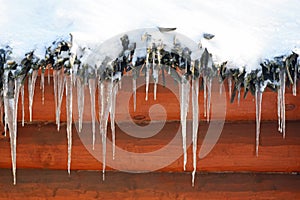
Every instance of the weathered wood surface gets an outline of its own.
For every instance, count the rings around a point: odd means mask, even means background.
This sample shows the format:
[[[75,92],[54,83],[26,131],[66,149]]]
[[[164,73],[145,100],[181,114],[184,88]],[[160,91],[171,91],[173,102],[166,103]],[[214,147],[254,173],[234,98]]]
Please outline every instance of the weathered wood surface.
[[[11,175],[10,170],[1,169],[0,190],[0,199],[77,199],[144,199],[223,199],[284,199],[295,200],[300,198],[300,182],[299,175],[278,174],[201,174],[196,177],[195,187],[191,187],[190,176],[185,173],[155,173],[141,174],[114,172],[107,173],[106,180],[102,181],[100,172],[92,171],[73,171],[70,178],[65,171],[57,170],[18,170],[18,183],[14,186],[11,182]]]
[[[205,157],[201,159],[197,156],[198,160],[197,171],[215,171],[219,172],[230,171],[241,172],[239,171],[262,172],[300,172],[300,136],[299,132],[300,126],[300,122],[287,122],[287,134],[286,139],[283,139],[281,134],[277,131],[277,122],[264,122],[261,126],[261,137],[258,157],[255,156],[255,123],[247,123],[226,123],[218,141],[209,154]],[[163,162],[169,158],[174,159],[171,163],[161,167],[157,171],[164,171],[183,172],[183,164],[180,127],[179,122],[168,122],[160,132],[153,136],[148,138],[140,138],[129,136],[117,127],[116,132],[116,146],[123,150],[123,154],[117,152],[115,162],[111,157],[111,144],[107,144],[107,158],[108,170],[111,168],[109,163],[118,163],[117,170],[121,169],[127,171],[138,171],[151,170],[154,164]],[[37,124],[26,124],[23,128],[20,124],[18,128],[17,153],[17,168],[66,169],[67,165],[67,147],[66,128],[64,123],[58,133],[54,124],[39,123]],[[83,134],[85,139],[81,140],[80,139],[76,130],[73,125],[73,139],[72,162],[71,169],[76,170],[98,170],[102,169],[101,158],[102,150],[100,136],[97,129],[96,141],[97,145],[95,151],[91,150],[91,140],[92,137],[89,124],[85,124]],[[2,137],[0,140],[0,168],[11,168],[11,160],[10,153],[9,138]],[[207,123],[200,123],[198,147],[198,155],[208,127]],[[141,160],[137,159],[141,154],[152,152],[167,147],[165,145],[170,145],[170,149],[165,153],[160,153],[155,155],[149,154]],[[192,170],[192,149],[189,145],[188,152],[188,159],[187,172]],[[112,132],[108,131],[108,142],[110,140]],[[128,157],[127,152],[135,152],[135,154]],[[179,138],[174,137],[179,129]],[[82,141],[91,151],[89,152],[83,144]],[[177,144],[169,144],[176,140]],[[94,153],[95,157],[90,152]]]
[[[160,121],[165,119],[170,120],[180,120],[180,110],[178,92],[178,87],[171,78],[167,78],[166,88],[161,85],[158,85],[157,94],[157,100],[153,100],[153,84],[150,84],[149,91],[149,100],[145,102],[145,87],[143,78],[138,78],[137,103],[137,109],[135,113],[133,110],[132,83],[132,77],[128,77],[124,76],[122,80],[122,87],[119,91],[117,98],[117,103],[116,114],[118,119],[122,121],[127,121],[131,118],[139,118],[142,116],[149,121],[149,110],[151,106],[156,105],[162,106],[166,110],[165,114],[160,107],[151,114],[152,118]],[[219,84],[214,81],[212,98],[214,99],[219,98],[212,105],[212,110],[214,106],[222,106],[226,107],[226,121],[244,121],[255,120],[255,98],[249,93],[245,100],[243,98],[243,91],[242,89],[240,102],[238,105],[237,98],[231,104],[227,84],[224,84],[225,88],[223,93],[220,97],[219,90]],[[49,86],[46,77],[45,90],[45,102],[43,106],[42,101],[42,96],[39,84],[40,77],[38,77],[35,92],[33,107],[33,121],[55,121],[55,105],[52,78]],[[263,93],[262,112],[262,120],[277,120],[277,93],[267,90]],[[296,96],[296,97],[292,95],[291,88],[287,88],[286,95],[286,120],[300,120],[300,95]],[[86,86],[85,95],[85,103],[84,120],[90,120],[91,116],[90,111],[90,98],[88,89]],[[28,99],[27,84],[25,84],[25,120],[29,122]],[[199,94],[200,116],[200,120],[204,120],[203,111],[203,90],[201,90]],[[77,117],[76,88],[74,88],[73,107],[74,105],[74,121]],[[61,120],[66,122],[65,103],[65,99],[63,99],[62,104]],[[21,121],[21,101],[19,101],[19,105],[18,120]],[[190,107],[189,117],[191,117],[191,105]],[[217,118],[218,112],[213,117]]]

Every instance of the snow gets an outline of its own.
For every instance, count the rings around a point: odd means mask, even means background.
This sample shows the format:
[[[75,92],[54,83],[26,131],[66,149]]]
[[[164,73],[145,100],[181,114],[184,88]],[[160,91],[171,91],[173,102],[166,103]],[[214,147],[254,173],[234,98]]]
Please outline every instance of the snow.
[[[43,56],[45,47],[50,45],[56,38],[72,33],[76,42],[80,45],[102,42],[117,34],[135,29],[160,26],[165,27],[177,27],[177,31],[191,38],[196,42],[200,42],[212,52],[216,61],[227,60],[234,66],[248,66],[247,70],[258,67],[257,63],[262,59],[289,53],[295,48],[299,48],[300,43],[298,34],[300,30],[300,16],[298,9],[300,2],[296,0],[247,0],[243,1],[231,0],[223,1],[213,0],[207,1],[192,0],[188,1],[170,0],[163,1],[155,0],[141,2],[136,0],[118,1],[114,0],[108,1],[102,0],[98,1],[88,0],[84,2],[77,0],[62,1],[56,0],[47,0],[43,1],[33,0],[26,1],[18,0],[5,1],[1,0],[0,19],[1,32],[0,37],[0,44],[8,44],[13,48],[16,57],[23,56],[26,52],[35,49],[37,55]],[[203,33],[210,33],[216,36],[210,41],[203,38]]]

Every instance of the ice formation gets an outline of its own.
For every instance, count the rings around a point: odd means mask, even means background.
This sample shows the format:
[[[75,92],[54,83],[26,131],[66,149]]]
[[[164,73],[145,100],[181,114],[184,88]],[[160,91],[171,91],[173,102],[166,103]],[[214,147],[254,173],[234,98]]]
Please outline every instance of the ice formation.
[[[14,184],[16,183],[16,150],[17,128],[17,108],[20,92],[22,107],[22,125],[24,125],[24,82],[27,78],[28,87],[30,122],[32,118],[32,110],[34,99],[35,85],[39,70],[42,70],[40,88],[42,92],[42,102],[44,102],[44,73],[48,67],[48,76],[52,69],[55,107],[55,120],[58,131],[60,128],[62,103],[64,92],[66,96],[67,136],[68,146],[68,157],[67,168],[70,175],[71,163],[72,141],[73,87],[76,87],[79,131],[82,130],[83,117],[85,101],[85,88],[88,87],[91,106],[91,133],[93,150],[95,145],[96,131],[96,114],[99,117],[99,129],[102,145],[103,180],[105,177],[108,124],[109,118],[112,136],[112,144],[113,159],[115,159],[115,143],[116,139],[115,124],[115,116],[118,90],[121,89],[122,75],[131,73],[132,79],[133,107],[136,111],[137,76],[145,76],[145,99],[148,100],[148,96],[151,78],[154,82],[154,100],[157,96],[157,85],[160,76],[165,86],[165,75],[169,75],[177,82],[180,100],[180,120],[182,136],[183,162],[183,169],[186,170],[187,158],[187,139],[188,135],[187,128],[187,120],[188,112],[192,109],[192,125],[193,162],[192,185],[194,184],[197,167],[197,140],[199,121],[199,90],[203,87],[204,99],[203,111],[206,122],[210,121],[212,82],[215,78],[219,79],[221,86],[227,81],[229,89],[229,95],[232,102],[235,98],[240,103],[241,95],[241,89],[244,88],[244,98],[249,91],[255,96],[256,114],[256,155],[258,155],[261,115],[262,94],[267,86],[278,92],[278,130],[285,136],[285,88],[286,82],[293,84],[293,94],[296,95],[296,84],[298,77],[298,54],[293,52],[289,55],[264,60],[256,70],[248,71],[243,67],[230,67],[227,62],[214,62],[213,55],[205,48],[188,38],[170,29],[152,28],[154,29],[140,29],[117,36],[103,43],[99,46],[91,47],[81,46],[74,42],[73,37],[67,38],[59,38],[46,48],[45,57],[37,57],[33,51],[26,54],[24,58],[18,63],[10,57],[12,50],[8,47],[1,49],[1,88],[5,119],[5,129],[9,129],[11,140],[12,168],[13,168]],[[213,39],[206,34],[204,38],[208,40]],[[96,113],[96,104],[98,100],[98,113]],[[192,108],[189,109],[191,95]],[[48,77],[48,83],[52,82]]]

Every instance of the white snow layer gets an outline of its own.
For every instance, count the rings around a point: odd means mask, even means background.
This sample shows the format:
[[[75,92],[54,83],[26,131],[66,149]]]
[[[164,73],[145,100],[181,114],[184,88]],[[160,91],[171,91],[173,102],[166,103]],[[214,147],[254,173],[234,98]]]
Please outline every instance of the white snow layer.
[[[42,1],[36,0],[12,0],[8,1],[0,0],[0,45],[9,45],[13,48],[14,56],[20,59],[28,51],[35,50],[36,55],[44,57],[45,47],[50,45],[52,41],[62,36],[67,36],[71,32],[74,36],[74,40],[81,45],[100,43],[117,34],[135,29],[154,27],[177,27],[177,32],[181,33],[197,42],[201,42],[213,55],[215,61],[229,61],[229,65],[236,66],[246,66],[247,71],[257,67],[259,62],[263,59],[290,53],[294,49],[300,47],[299,33],[300,29],[300,13],[298,9],[300,5],[300,0],[246,0],[242,1],[234,0],[219,1],[215,0],[188,0],[184,1],[178,0],[167,0],[163,1],[155,0],[148,1],[129,0],[125,1],[107,0],[67,0],[63,1],[57,0],[46,0]],[[216,35],[210,42],[202,38],[203,33],[210,33]]]

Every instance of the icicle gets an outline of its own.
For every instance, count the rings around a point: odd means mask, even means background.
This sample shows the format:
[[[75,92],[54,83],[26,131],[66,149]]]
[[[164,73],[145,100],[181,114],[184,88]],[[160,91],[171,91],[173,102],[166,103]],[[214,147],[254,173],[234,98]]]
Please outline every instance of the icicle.
[[[133,80],[133,102],[134,104],[133,103],[134,113],[136,110],[136,79],[135,78],[131,79]]]
[[[21,88],[21,98],[22,112],[22,126],[24,126],[24,123],[25,119],[24,121],[25,116],[24,101],[24,85],[22,85]]]
[[[279,90],[277,92],[277,107],[278,123],[278,131],[281,132],[282,132],[281,125],[281,100],[282,102],[281,97],[282,97],[281,94],[281,90],[279,87]]]
[[[207,100],[207,80],[206,76],[203,76],[203,82],[204,96],[203,94],[204,98],[204,117],[208,116],[207,115],[207,112],[206,114],[207,110],[207,102],[206,104]]]
[[[295,67],[294,75],[293,86],[293,96],[296,96],[297,94],[297,74],[298,68],[296,64]]]
[[[111,101],[110,118],[111,123],[112,139],[112,144],[113,144],[112,148],[113,156],[113,161],[115,158],[115,111],[116,101],[116,97],[118,90],[118,83],[113,83],[113,88],[111,94]]]
[[[237,88],[238,92],[237,101],[238,99],[238,106],[240,103],[240,99],[241,89],[241,85],[239,84]]]
[[[262,93],[261,89],[259,85],[256,85],[255,97],[256,107],[256,156],[258,156],[258,149],[259,145],[260,131],[261,115],[261,111],[262,97]]]
[[[68,172],[70,175],[71,161],[72,141],[72,75],[68,75],[65,77],[66,81],[66,85],[65,83],[66,91],[66,106],[67,124],[67,131],[68,149]]]
[[[285,86],[286,74],[284,70],[283,69],[280,73],[279,77],[280,85],[280,96],[281,94],[280,101],[280,118],[281,116],[280,123],[280,131],[283,135],[283,138],[285,138]]]
[[[44,90],[45,86],[44,88],[45,80],[45,75],[43,71],[41,74],[41,75],[40,89],[42,90],[42,103],[44,106]]]
[[[100,133],[102,137],[102,150],[103,162],[102,160],[103,168],[102,170],[103,174],[103,180],[105,179],[105,175],[106,157],[106,144],[107,130],[107,126],[109,111],[110,111],[111,99],[110,100],[112,89],[112,81],[108,80],[110,81],[102,81],[98,84],[100,84],[99,89],[100,87],[99,99],[100,103],[99,104],[99,109],[100,129]]]
[[[35,87],[35,83],[37,78],[38,72],[37,70],[33,70],[32,74],[28,77],[28,85],[29,101],[29,109],[30,119],[30,123],[32,120],[32,109],[34,94]]]
[[[229,95],[229,98],[231,98],[232,94],[232,81],[231,77],[228,77],[227,81],[228,80]]]
[[[78,115],[78,122],[79,124],[78,127],[80,133],[82,129],[83,114],[84,108],[84,101],[85,97],[84,92],[84,84],[82,80],[78,77],[76,81],[77,83],[77,99]]]
[[[150,56],[149,53],[150,50],[148,48],[147,53],[145,66],[146,68],[146,72],[145,74],[146,78],[145,76],[146,82],[146,95],[145,99],[147,102],[148,98],[149,84],[150,75],[150,71],[149,56]]]
[[[59,132],[60,126],[60,120],[61,106],[63,94],[64,88],[64,74],[63,69],[59,70],[53,70],[53,74],[54,88],[55,106],[56,112],[56,119],[57,129]]]
[[[222,91],[223,85],[225,83],[221,82],[220,85],[219,90],[219,94],[222,95]]]
[[[96,80],[91,78],[90,80],[89,78],[89,88],[90,96],[91,108],[92,124],[92,143],[93,149],[94,151],[95,141],[95,117],[96,119],[95,114],[96,114],[95,103],[96,87]]]
[[[183,76],[182,79],[180,86],[180,109],[181,119],[182,137],[183,146],[184,160],[184,172],[186,169],[187,158],[186,139],[186,121],[188,109],[189,101],[189,95],[190,85],[188,80]]]
[[[199,79],[197,78],[192,80],[192,102],[193,118],[192,116],[193,122],[193,131],[192,135],[193,151],[193,163],[192,182],[192,186],[194,186],[195,177],[197,166],[197,140],[199,121],[198,117],[199,113],[199,107],[198,103],[199,89]]]
[[[14,82],[7,77],[5,77],[4,84],[4,101],[6,120],[6,125],[4,126],[8,125],[10,136],[11,155],[12,161],[13,185],[17,184],[16,183],[16,153],[17,125],[17,115],[18,101],[20,90],[21,85],[21,81],[17,79],[14,80]],[[13,97],[9,96],[13,94]]]
[[[207,93],[207,107],[206,105],[207,109],[207,113],[206,111],[207,118],[207,122],[211,121],[210,120],[210,113],[211,97],[211,92],[212,84],[212,80],[211,77],[208,81],[207,90],[208,88]]]
[[[150,73],[150,68],[149,63],[148,65],[146,61],[146,95],[145,99],[147,102],[148,98],[149,85]]]
[[[48,78],[47,76],[48,80],[48,85],[50,85],[50,66],[48,64]],[[53,71],[53,73],[54,73],[54,72]]]

